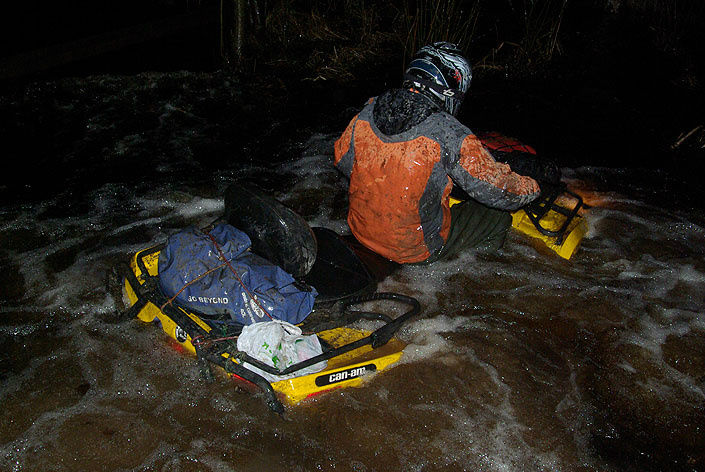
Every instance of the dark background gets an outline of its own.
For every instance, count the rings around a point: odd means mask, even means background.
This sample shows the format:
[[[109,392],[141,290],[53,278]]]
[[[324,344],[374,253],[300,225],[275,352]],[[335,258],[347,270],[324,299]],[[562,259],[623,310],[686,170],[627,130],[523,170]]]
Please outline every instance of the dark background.
[[[134,1],[116,2],[75,1],[62,4],[42,1],[14,2],[2,7],[0,66],[0,85],[6,97],[17,97],[28,83],[99,74],[136,74],[141,72],[188,70],[230,74],[243,84],[257,103],[246,108],[253,114],[326,132],[342,131],[352,110],[369,97],[398,84],[404,64],[413,50],[428,40],[445,39],[460,41],[475,68],[471,93],[459,117],[472,128],[495,129],[519,137],[566,166],[592,165],[666,171],[687,187],[698,186],[705,143],[704,91],[705,63],[705,7],[701,1],[607,0],[441,1],[446,16],[433,17],[437,2],[323,1],[245,1],[244,46],[241,57],[231,51],[236,3],[180,0]],[[12,124],[4,124],[4,133],[12,140]]]

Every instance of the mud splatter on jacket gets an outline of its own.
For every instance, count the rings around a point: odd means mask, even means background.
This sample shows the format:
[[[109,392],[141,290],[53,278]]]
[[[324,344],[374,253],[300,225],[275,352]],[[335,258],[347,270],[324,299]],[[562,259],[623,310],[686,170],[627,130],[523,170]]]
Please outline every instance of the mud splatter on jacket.
[[[455,182],[473,198],[490,207],[513,211],[538,197],[539,187],[535,180],[515,174],[507,164],[498,163],[472,132],[451,115],[431,106],[427,98],[407,90],[397,89],[370,100],[360,113],[354,117],[334,146],[336,167],[350,179],[348,224],[352,232],[359,241],[377,253],[400,263],[422,262],[442,248],[448,236],[450,227],[449,195]]]

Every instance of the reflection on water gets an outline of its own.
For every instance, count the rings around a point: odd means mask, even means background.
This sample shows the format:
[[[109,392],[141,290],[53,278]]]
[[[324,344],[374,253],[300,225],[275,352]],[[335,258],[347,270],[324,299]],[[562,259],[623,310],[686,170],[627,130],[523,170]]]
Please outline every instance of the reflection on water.
[[[467,253],[455,260],[426,267],[407,267],[384,281],[381,288],[418,297],[425,309],[423,315],[403,329],[400,335],[409,345],[399,366],[371,378],[362,388],[337,391],[288,410],[283,419],[270,412],[261,397],[242,392],[227,380],[203,381],[194,360],[175,350],[160,330],[136,321],[113,322],[111,315],[122,302],[105,288],[106,275],[114,264],[188,224],[206,225],[223,211],[218,194],[232,177],[258,180],[315,224],[345,231],[345,182],[330,165],[333,136],[316,134],[309,139],[304,152],[276,166],[232,162],[190,179],[172,180],[182,159],[194,165],[186,151],[163,166],[167,180],[97,184],[75,207],[58,209],[65,201],[55,195],[30,204],[9,205],[0,211],[1,314],[0,321],[0,469],[5,470],[313,470],[704,470],[705,325],[702,294],[705,288],[704,234],[702,213],[666,210],[647,202],[622,184],[623,170],[593,168],[565,169],[566,182],[591,205],[589,235],[572,261],[563,261],[519,234],[512,234],[501,254]],[[175,100],[172,95],[152,104],[168,123],[170,115],[193,111],[184,105],[162,106]],[[194,138],[182,131],[172,133],[145,119],[177,146],[188,147]],[[189,124],[197,136],[209,125]],[[126,151],[106,150],[108,160]],[[93,121],[106,117],[98,110]]]

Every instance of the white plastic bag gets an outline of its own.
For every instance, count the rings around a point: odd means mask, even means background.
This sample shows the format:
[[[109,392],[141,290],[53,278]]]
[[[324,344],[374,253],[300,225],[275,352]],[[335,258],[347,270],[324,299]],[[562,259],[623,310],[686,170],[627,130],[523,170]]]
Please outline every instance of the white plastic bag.
[[[282,370],[292,365],[311,358],[322,353],[322,349],[319,340],[316,335],[303,335],[300,328],[285,321],[275,320],[271,321],[255,323],[244,326],[242,332],[237,339],[237,349],[266,364]],[[270,374],[247,363],[242,363],[244,367],[262,376],[269,381],[272,382],[318,372],[324,369],[327,365],[327,361],[322,361],[306,368],[290,374],[282,376]]]

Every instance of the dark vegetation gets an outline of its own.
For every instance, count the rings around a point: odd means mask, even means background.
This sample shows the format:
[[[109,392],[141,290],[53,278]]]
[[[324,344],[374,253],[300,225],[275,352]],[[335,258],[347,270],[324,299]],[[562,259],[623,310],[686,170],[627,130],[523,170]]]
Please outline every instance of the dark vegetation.
[[[297,88],[326,87],[325,93],[319,93],[326,104],[338,105],[335,98],[352,106],[390,86],[397,86],[406,60],[422,44],[441,39],[459,42],[473,63],[475,76],[467,106],[460,118],[472,127],[497,129],[517,135],[558,158],[565,165],[595,165],[623,167],[667,168],[685,176],[694,173],[705,146],[704,86],[705,72],[705,4],[696,0],[673,1],[657,0],[504,0],[384,2],[349,0],[338,2],[268,2],[266,14],[260,16],[238,68],[264,80],[280,80]]]
[[[209,24],[197,31],[155,41],[149,48],[141,44],[84,63],[72,64],[58,73],[149,70],[174,68],[207,69],[226,67],[262,85],[265,92],[279,86],[300,97],[305,89],[331,106],[352,106],[390,86],[396,85],[406,60],[421,44],[440,39],[460,42],[474,65],[475,79],[463,118],[473,126],[490,127],[520,135],[540,148],[575,157],[581,164],[662,166],[665,155],[688,167],[705,144],[705,120],[702,115],[705,45],[705,4],[698,0],[419,0],[406,2],[366,0],[233,0],[213,1],[164,0],[160,2],[123,2],[109,10],[90,1],[78,11],[66,12],[64,6],[35,5],[23,10],[22,29],[4,29],[5,43],[17,50],[39,48],[60,40],[70,40],[169,15],[186,14],[208,16]]]

